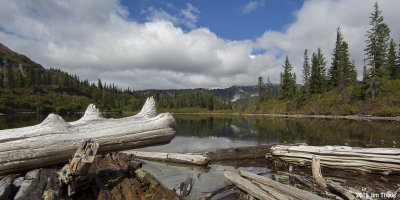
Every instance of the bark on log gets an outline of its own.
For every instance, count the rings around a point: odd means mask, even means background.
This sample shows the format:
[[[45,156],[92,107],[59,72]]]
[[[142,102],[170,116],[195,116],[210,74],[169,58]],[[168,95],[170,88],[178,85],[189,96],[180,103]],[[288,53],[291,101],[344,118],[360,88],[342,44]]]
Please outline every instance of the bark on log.
[[[225,170],[224,175],[228,180],[232,182],[237,186],[248,193],[255,197],[259,199],[264,200],[277,199],[254,184],[250,181],[242,177],[241,176]]]
[[[260,176],[246,171],[240,170],[238,170],[240,175],[246,178],[264,185],[275,190],[284,195],[299,199],[311,199],[320,200],[325,199],[321,197],[306,191],[287,185],[272,180],[266,177]]]
[[[343,146],[318,146],[298,145],[294,146],[284,145],[278,145],[271,147],[271,156],[274,158],[278,158],[286,162],[299,165],[304,164],[310,166],[312,162],[312,156],[315,155],[319,156],[321,166],[335,169],[359,171],[360,172],[370,172],[383,174],[400,173],[400,149],[394,148],[363,148]]]
[[[185,164],[198,165],[207,165],[209,161],[207,157],[200,155],[185,154],[171,153],[151,152],[150,152],[129,151],[129,153],[133,154],[136,158],[153,160],[170,162],[177,163]]]
[[[59,116],[51,113],[42,123],[34,126],[28,127],[4,130],[0,130],[0,175],[51,165],[68,161],[82,142],[87,139],[91,138],[100,145],[99,152],[104,153],[115,151],[137,148],[166,143],[170,142],[175,135],[175,119],[168,113],[156,115],[154,98],[148,98],[142,109],[137,115],[119,119],[103,119],[94,105],[90,105],[82,118],[74,122],[66,122]]]

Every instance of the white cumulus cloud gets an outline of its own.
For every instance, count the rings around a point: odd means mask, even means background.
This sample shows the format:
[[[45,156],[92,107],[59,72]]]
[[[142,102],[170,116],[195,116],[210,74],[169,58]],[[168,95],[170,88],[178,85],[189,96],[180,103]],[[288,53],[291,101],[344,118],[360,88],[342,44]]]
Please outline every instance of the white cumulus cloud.
[[[113,82],[123,88],[128,87],[136,90],[154,88],[199,88],[228,87],[232,85],[255,85],[260,74],[264,77],[270,76],[272,82],[278,83],[283,62],[282,56],[288,54],[300,81],[301,66],[304,49],[308,48],[310,52],[321,46],[329,60],[332,52],[337,26],[341,27],[345,40],[349,43],[351,56],[360,69],[363,56],[365,34],[368,27],[369,16],[373,9],[374,0],[308,0],[295,14],[296,20],[282,32],[267,30],[254,41],[250,40],[233,41],[219,37],[207,28],[196,27],[200,11],[191,4],[186,4],[186,8],[173,15],[157,8],[149,8],[145,11],[149,17],[147,22],[139,23],[128,18],[129,12],[121,5],[119,0],[89,0],[51,1],[47,0],[19,1],[0,0],[0,41],[14,50],[24,54],[46,67],[60,68],[70,73],[79,75],[83,79],[95,81],[99,78],[108,83]],[[400,27],[397,22],[399,15],[396,9],[400,7],[400,1],[394,0],[379,1],[384,16],[392,31],[391,35],[398,42],[400,38]],[[264,54],[251,55],[254,49],[266,49]],[[185,31],[179,26],[187,26],[189,30]]]

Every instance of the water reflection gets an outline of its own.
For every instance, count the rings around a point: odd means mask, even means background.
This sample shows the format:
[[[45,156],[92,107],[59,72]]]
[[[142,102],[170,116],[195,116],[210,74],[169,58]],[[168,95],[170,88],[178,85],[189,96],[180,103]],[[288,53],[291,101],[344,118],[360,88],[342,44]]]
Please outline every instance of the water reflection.
[[[168,152],[181,152],[179,153],[198,151],[210,150],[218,148],[223,148],[264,144],[291,143],[307,143],[311,145],[343,145],[367,147],[393,147],[395,143],[400,143],[400,123],[391,121],[362,121],[348,120],[326,119],[291,118],[255,116],[235,115],[203,115],[175,114],[177,136],[169,145],[162,147],[153,147],[154,149],[161,150]],[[25,114],[19,114],[17,115],[8,115],[0,116],[0,129],[4,129],[28,126],[40,123],[47,115]],[[67,121],[73,121],[79,119],[83,114],[77,114],[62,116]],[[107,116],[108,117],[118,118],[120,115]]]
[[[202,138],[211,136],[221,138],[228,138],[232,141],[241,141],[253,144],[299,143],[301,142],[313,145],[343,145],[367,147],[393,147],[395,143],[400,142],[400,123],[391,121],[362,121],[348,120],[326,119],[291,118],[235,115],[174,115],[177,122],[177,136],[189,136]]]

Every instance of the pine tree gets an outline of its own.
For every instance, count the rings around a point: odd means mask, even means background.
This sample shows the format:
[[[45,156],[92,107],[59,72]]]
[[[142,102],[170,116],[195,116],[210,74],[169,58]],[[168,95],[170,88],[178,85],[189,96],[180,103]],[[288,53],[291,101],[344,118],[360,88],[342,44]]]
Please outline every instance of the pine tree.
[[[302,90],[306,93],[309,93],[310,85],[310,67],[308,55],[308,51],[307,48],[304,52],[304,56],[303,69],[303,76],[304,86],[304,90]]]
[[[292,75],[292,66],[289,61],[288,57],[286,54],[285,64],[283,65],[284,71],[285,72],[281,73],[281,89],[279,95],[279,99],[282,100],[293,100],[297,92],[296,77],[297,76],[293,73]]]
[[[263,102],[266,98],[266,91],[265,86],[263,80],[264,79],[260,76],[259,75],[258,82],[258,89],[259,103]]]
[[[386,66],[387,61],[387,56],[388,42],[390,38],[390,30],[387,24],[383,22],[384,19],[382,15],[382,11],[380,10],[377,1],[374,6],[374,11],[370,17],[370,26],[373,26],[366,32],[367,39],[366,41],[367,45],[364,50],[367,57],[368,65],[371,66],[371,95],[373,98],[377,95],[379,90],[383,85],[385,81],[388,77],[387,67]]]
[[[390,41],[388,56],[388,58],[387,65],[390,76],[391,79],[395,79],[397,77],[396,60],[397,45],[394,40],[393,37]]]
[[[326,70],[325,68],[326,62],[321,49],[319,47],[317,53],[313,53],[312,58],[311,72],[310,83],[310,90],[311,94],[319,94],[325,91],[326,91]]]

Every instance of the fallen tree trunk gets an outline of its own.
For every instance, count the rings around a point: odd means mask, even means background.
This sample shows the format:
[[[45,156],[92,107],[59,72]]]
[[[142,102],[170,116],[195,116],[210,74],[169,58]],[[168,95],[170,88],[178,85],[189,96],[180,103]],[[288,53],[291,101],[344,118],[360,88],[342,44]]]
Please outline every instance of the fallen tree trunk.
[[[363,173],[366,172],[379,173],[387,175],[391,173],[400,173],[400,149],[394,148],[365,148],[342,146],[316,146],[300,145],[296,146],[282,145],[277,145],[272,147],[271,148],[271,153],[267,155],[267,157],[278,158],[288,163],[300,165],[311,165],[313,155],[317,155],[320,160],[321,166],[331,168],[345,170],[351,170],[358,171]]]
[[[303,190],[301,190],[297,188],[274,181],[266,177],[257,175],[250,172],[245,171],[241,170],[238,170],[240,175],[250,180],[258,183],[263,185],[271,190],[272,190],[279,193],[284,196],[290,197],[292,199],[308,199],[321,200],[325,198],[323,198],[319,196]]]
[[[254,184],[250,181],[242,177],[241,176],[225,170],[224,175],[228,180],[232,182],[237,186],[248,193],[255,197],[259,199],[264,200],[276,199],[276,198],[263,190],[256,185]]]
[[[133,154],[136,158],[153,160],[170,162],[177,163],[185,164],[198,165],[207,165],[209,161],[207,157],[200,155],[185,154],[171,153],[151,152],[150,152],[129,151],[129,153]]]
[[[29,127],[4,130],[0,130],[0,175],[20,171],[22,171],[64,162],[71,158],[75,151],[84,140],[91,138],[100,145],[98,152],[103,153],[114,151],[124,150],[167,143],[175,136],[175,119],[168,113],[160,114],[156,116],[155,103],[153,98],[148,98],[141,111],[137,115],[119,119],[106,119],[102,118],[100,112],[92,105],[89,106],[82,118],[74,122],[66,122],[59,116],[51,113],[41,124]]]
[[[320,160],[314,155],[312,159],[312,172],[314,180],[317,184],[318,185],[325,190],[328,190],[334,193],[338,194],[348,200],[353,200],[356,198],[351,193],[342,187],[338,184],[332,181],[325,181],[325,180],[322,176],[320,165]]]

